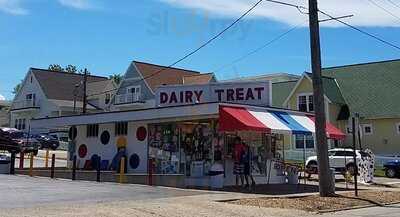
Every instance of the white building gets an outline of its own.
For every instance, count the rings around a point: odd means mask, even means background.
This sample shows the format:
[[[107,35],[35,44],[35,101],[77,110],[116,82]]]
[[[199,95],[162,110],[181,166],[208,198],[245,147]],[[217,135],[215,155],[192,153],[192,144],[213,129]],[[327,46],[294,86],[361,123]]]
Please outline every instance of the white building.
[[[11,105],[10,114],[10,126],[27,132],[30,128],[30,120],[39,118],[54,117],[78,114],[82,111],[83,91],[83,75],[63,72],[59,72],[42,69],[30,68],[23,81],[20,90],[16,95]],[[110,99],[116,87],[115,83],[111,80],[105,77],[89,75],[87,78],[88,113],[103,112],[107,109],[110,103]],[[44,125],[36,129],[31,129],[32,132],[48,132],[56,129],[50,129]]]

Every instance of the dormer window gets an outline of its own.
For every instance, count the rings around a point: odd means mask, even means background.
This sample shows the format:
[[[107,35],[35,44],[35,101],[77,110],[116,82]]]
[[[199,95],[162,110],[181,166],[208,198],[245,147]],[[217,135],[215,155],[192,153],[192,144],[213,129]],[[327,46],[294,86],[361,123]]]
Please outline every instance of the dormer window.
[[[310,93],[306,93],[308,94],[299,94],[298,97],[297,101],[298,109],[299,111],[308,112],[314,112],[314,106],[313,95]]]
[[[127,87],[127,101],[132,102],[134,102],[139,101],[141,93],[141,87],[139,86],[129,86],[131,87]]]

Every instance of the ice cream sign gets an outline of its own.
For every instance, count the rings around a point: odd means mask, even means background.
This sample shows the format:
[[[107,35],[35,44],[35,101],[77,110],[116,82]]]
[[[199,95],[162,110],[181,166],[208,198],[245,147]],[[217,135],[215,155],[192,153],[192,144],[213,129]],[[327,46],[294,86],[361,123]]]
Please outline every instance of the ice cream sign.
[[[212,102],[220,102],[267,106],[271,105],[271,83],[268,81],[264,81],[260,82],[246,82],[224,83],[214,83],[203,85],[187,85],[165,86],[159,87],[156,92],[156,101],[158,107],[192,104]]]

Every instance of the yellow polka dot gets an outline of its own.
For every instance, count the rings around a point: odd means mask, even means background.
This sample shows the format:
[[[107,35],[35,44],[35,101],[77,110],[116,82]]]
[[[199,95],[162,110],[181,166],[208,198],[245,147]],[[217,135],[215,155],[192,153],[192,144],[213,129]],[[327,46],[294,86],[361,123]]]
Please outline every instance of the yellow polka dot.
[[[124,137],[119,137],[117,140],[116,144],[118,148],[126,148],[127,144],[127,139]]]

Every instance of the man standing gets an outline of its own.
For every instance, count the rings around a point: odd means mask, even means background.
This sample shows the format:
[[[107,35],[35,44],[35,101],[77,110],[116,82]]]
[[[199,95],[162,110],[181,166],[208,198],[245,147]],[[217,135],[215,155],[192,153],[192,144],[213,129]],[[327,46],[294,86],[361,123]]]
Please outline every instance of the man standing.
[[[239,177],[241,181],[241,184],[244,188],[244,160],[243,156],[245,152],[245,147],[243,143],[242,142],[240,137],[236,137],[234,140],[234,149],[233,153],[234,165],[233,173],[236,177],[236,187],[240,186],[239,185]]]

